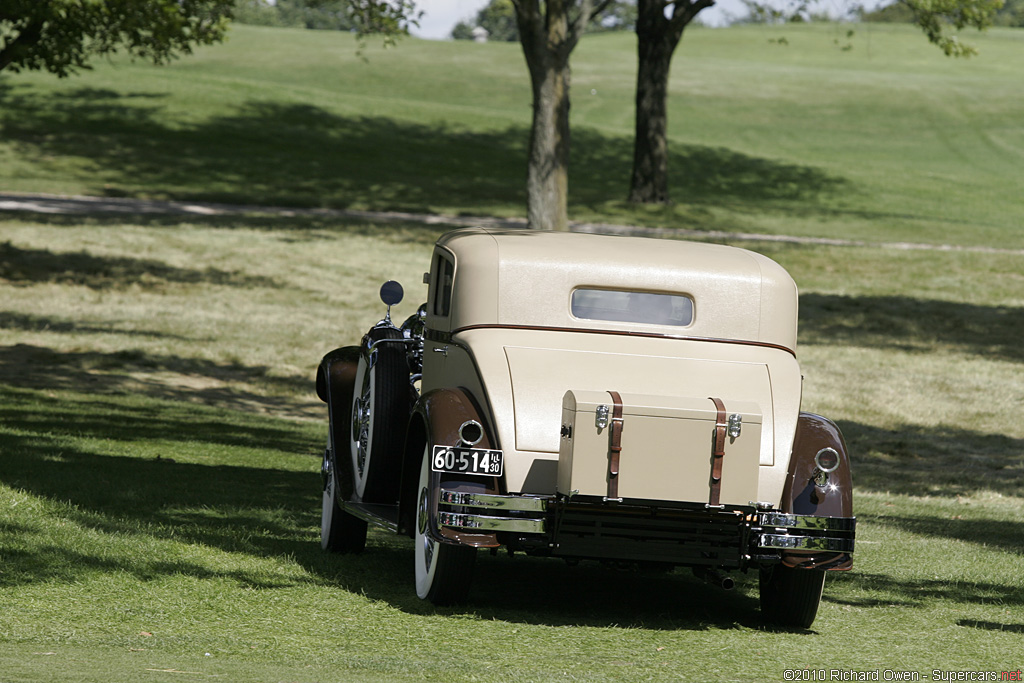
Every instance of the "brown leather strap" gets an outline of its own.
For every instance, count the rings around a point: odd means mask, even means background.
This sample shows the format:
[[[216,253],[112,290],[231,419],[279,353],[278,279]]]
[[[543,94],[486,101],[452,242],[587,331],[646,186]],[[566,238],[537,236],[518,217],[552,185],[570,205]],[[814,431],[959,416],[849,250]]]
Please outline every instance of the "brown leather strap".
[[[710,496],[709,504],[718,505],[720,500],[722,469],[725,452],[725,443],[727,427],[727,418],[724,404],[721,399],[714,397],[709,397],[714,403],[717,410],[717,417],[715,426],[712,456],[713,456],[711,477]]]
[[[612,399],[613,405],[612,420],[609,435],[609,453],[608,498],[618,498],[618,479],[621,448],[621,436],[623,425],[623,406],[620,394],[614,391],[608,391]]]

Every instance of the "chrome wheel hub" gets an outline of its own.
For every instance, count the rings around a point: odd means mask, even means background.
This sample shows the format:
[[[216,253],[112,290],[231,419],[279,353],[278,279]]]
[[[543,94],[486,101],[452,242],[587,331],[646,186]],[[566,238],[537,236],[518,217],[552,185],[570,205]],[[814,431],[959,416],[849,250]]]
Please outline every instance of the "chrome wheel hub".
[[[325,450],[321,468],[322,485],[324,492],[329,492],[330,486],[332,481],[333,469],[330,454],[330,450]]]
[[[361,397],[355,399],[353,415],[353,437],[356,449],[356,466],[360,477],[364,475],[366,464],[369,438],[370,422],[370,393],[368,392]]]
[[[421,489],[419,499],[417,521],[417,528],[424,555],[424,568],[429,571],[432,562],[434,550],[434,542],[431,538],[428,532],[429,514],[429,490],[425,487]]]

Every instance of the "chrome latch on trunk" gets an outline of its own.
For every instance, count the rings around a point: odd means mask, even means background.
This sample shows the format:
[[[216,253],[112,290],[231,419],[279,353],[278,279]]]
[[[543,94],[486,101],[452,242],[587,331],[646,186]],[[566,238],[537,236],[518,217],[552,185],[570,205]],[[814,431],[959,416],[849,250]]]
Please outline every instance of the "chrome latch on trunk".
[[[733,439],[737,438],[741,434],[742,426],[742,418],[740,414],[731,414],[728,418],[728,436]]]

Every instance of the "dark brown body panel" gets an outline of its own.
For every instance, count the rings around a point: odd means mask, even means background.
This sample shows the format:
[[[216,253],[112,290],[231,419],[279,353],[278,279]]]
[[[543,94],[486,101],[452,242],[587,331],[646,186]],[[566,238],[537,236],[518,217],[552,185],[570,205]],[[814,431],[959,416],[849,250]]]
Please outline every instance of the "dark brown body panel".
[[[316,389],[318,397],[328,405],[328,422],[331,433],[331,441],[336,451],[339,444],[348,444],[354,387],[360,352],[360,348],[356,346],[340,347],[326,354],[319,365],[316,376]],[[353,494],[354,486],[351,469],[346,458],[343,463],[333,462],[341,489],[340,493],[344,500],[350,500]]]
[[[412,523],[415,514],[417,481],[424,449],[436,445],[456,445],[460,442],[459,429],[466,421],[475,420],[483,426],[483,438],[475,445],[480,448],[495,449],[499,447],[492,435],[492,431],[477,403],[465,388],[435,389],[423,395],[414,406],[407,435],[403,462],[402,491],[399,516],[402,521],[401,531],[411,535],[414,528]],[[446,490],[496,494],[501,493],[499,479],[475,476],[460,479],[452,475],[443,475],[435,472],[432,476],[432,492],[435,497],[443,485]],[[433,515],[430,529],[436,540],[455,542],[475,547],[496,547],[500,545],[494,533],[480,533],[460,532],[448,528],[437,530]],[[437,510],[437,499],[431,500],[431,509]]]
[[[831,517],[853,517],[851,466],[844,438],[837,425],[827,418],[809,413],[800,413],[794,443],[793,453],[780,507],[782,511],[795,514]],[[846,570],[852,568],[852,559],[849,553],[836,553],[797,551],[785,551],[783,555],[783,563],[789,566],[812,567],[825,569]],[[839,467],[829,475],[829,484],[825,487],[816,486],[814,479],[817,469],[814,457],[823,448],[833,448],[839,455]]]

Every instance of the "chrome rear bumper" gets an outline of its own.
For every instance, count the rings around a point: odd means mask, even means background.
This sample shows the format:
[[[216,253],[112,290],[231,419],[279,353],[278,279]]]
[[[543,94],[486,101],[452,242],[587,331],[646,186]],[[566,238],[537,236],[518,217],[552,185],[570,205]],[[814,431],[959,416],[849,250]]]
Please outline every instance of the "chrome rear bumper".
[[[792,549],[852,553],[854,549],[856,519],[851,517],[824,517],[799,515],[770,511],[758,513],[759,533],[758,548],[769,549]]]
[[[709,506],[658,501],[604,501],[600,499],[585,501],[547,496],[522,496],[461,492],[442,489],[439,496],[438,527],[458,531],[507,533],[517,538],[543,542],[536,545],[551,548],[553,555],[577,546],[584,535],[589,537],[583,542],[588,552],[600,552],[602,534],[616,543],[624,553],[631,553],[625,540],[635,535],[637,552],[646,552],[645,546],[678,558],[684,563],[709,535],[709,525],[716,529],[714,544],[718,551],[733,545],[737,567],[751,560],[770,560],[788,549],[833,553],[853,553],[856,521],[853,517],[823,517],[759,510],[752,506]],[[588,525],[587,518],[595,519],[596,532],[578,531]]]
[[[544,534],[546,530],[545,520],[549,499],[540,497],[500,495],[449,491],[442,488],[439,499],[438,526],[464,531],[503,532],[535,534]]]

